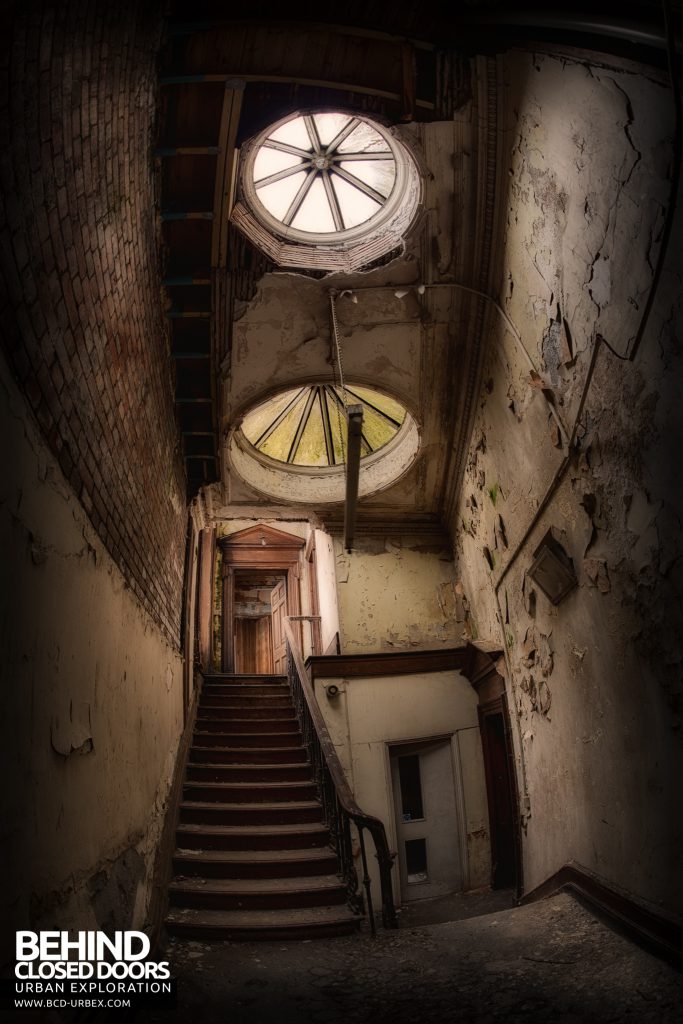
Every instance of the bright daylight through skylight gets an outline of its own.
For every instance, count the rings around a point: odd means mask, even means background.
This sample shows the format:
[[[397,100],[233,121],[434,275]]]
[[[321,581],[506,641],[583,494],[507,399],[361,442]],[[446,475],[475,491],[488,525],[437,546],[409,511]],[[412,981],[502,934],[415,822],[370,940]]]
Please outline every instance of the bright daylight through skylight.
[[[285,226],[312,233],[341,232],[365,223],[381,210],[393,190],[396,178],[396,163],[387,139],[374,127],[359,118],[339,113],[323,113],[295,117],[273,131],[260,146],[253,164],[253,179],[258,199],[269,213]]]

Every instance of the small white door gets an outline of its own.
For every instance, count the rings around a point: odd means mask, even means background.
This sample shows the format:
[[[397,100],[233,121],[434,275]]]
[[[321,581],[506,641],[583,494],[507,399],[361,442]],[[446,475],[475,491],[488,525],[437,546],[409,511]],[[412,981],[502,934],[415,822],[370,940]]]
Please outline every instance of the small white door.
[[[402,902],[441,895],[462,890],[462,878],[453,768],[450,739],[427,744],[414,744],[391,748],[391,768],[397,831]]]

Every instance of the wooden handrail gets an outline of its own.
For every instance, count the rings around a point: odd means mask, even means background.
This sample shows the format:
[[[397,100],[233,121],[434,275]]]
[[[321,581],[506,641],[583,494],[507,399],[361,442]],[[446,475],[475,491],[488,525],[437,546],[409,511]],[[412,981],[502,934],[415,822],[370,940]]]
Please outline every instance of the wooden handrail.
[[[384,824],[379,818],[366,814],[357,803],[349,785],[310,682],[304,662],[289,621],[285,619],[284,630],[292,661],[305,702],[309,718],[320,748],[324,764],[341,810],[355,825],[358,831],[364,872],[363,883],[365,887],[371,928],[374,935],[374,919],[363,832],[367,828],[374,841],[380,874],[383,925],[388,928],[397,928],[398,922],[393,900],[391,881],[391,870],[395,856],[389,849]]]

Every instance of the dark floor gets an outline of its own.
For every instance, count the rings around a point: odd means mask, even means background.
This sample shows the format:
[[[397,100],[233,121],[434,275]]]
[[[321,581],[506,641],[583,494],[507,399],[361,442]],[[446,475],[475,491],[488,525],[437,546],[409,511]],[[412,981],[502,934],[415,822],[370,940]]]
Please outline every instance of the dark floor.
[[[594,1021],[608,1024],[672,1024],[683,1021],[683,974],[616,934],[567,894],[523,908],[510,908],[511,893],[479,893],[411,906],[403,911],[399,931],[306,942],[228,943],[170,942],[166,953],[178,982],[178,1009],[174,1012],[138,1011],[136,1024],[277,1024],[465,1024],[523,1021],[527,1024],[581,1024]]]
[[[515,889],[492,890],[487,888],[463,893],[455,893],[444,896],[405,903],[398,912],[400,929],[413,928],[428,925],[445,923],[493,913],[513,908],[516,904]]]

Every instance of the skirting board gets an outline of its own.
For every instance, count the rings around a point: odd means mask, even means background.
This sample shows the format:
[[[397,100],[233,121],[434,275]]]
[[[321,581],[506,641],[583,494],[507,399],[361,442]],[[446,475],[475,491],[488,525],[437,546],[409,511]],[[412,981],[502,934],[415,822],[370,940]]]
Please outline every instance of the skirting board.
[[[627,936],[679,968],[683,968],[683,924],[664,914],[607,885],[605,881],[575,862],[569,862],[538,886],[520,898],[519,904],[524,905],[550,897],[562,891],[569,891],[583,904]]]

